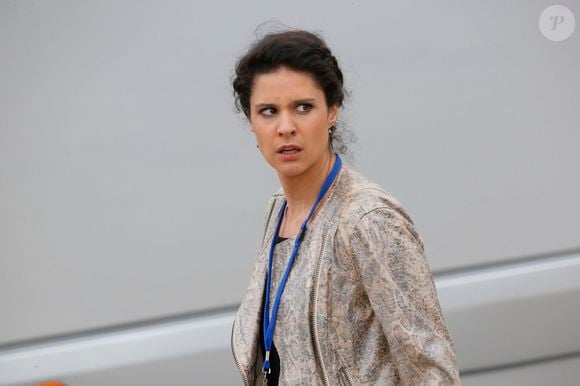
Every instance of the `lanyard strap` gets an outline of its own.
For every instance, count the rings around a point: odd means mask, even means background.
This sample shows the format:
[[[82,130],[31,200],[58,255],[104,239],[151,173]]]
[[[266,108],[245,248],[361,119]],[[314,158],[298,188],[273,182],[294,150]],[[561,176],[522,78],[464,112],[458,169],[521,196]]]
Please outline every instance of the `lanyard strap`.
[[[265,300],[264,305],[263,332],[265,349],[266,351],[263,366],[263,370],[265,374],[270,374],[270,353],[276,324],[276,320],[281,297],[285,287],[290,271],[303,238],[309,221],[322,198],[326,193],[335,179],[341,167],[342,161],[337,153],[335,163],[330,173],[327,177],[312,208],[308,216],[301,226],[297,236],[286,268],[279,285],[273,304],[271,318],[269,313],[270,293],[274,249],[286,206],[286,198],[284,200],[278,216],[278,221],[272,239],[269,256]]]

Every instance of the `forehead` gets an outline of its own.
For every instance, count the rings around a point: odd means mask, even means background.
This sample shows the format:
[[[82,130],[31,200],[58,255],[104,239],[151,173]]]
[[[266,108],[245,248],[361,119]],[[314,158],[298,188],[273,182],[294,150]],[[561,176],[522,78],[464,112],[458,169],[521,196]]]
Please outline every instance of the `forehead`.
[[[312,76],[308,73],[300,72],[285,67],[281,67],[274,72],[258,75],[255,77],[252,89],[251,101],[254,103],[271,103],[304,98],[323,98],[324,94],[321,88]]]

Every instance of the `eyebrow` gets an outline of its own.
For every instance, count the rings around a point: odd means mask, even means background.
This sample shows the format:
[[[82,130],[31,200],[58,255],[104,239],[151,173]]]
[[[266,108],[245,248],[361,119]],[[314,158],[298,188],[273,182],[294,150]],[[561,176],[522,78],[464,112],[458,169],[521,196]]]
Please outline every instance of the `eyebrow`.
[[[295,105],[310,102],[315,102],[316,100],[316,98],[306,98],[304,99],[300,99],[292,101],[291,104]],[[276,104],[272,103],[258,103],[254,105],[257,107],[255,108],[267,107],[276,106]]]

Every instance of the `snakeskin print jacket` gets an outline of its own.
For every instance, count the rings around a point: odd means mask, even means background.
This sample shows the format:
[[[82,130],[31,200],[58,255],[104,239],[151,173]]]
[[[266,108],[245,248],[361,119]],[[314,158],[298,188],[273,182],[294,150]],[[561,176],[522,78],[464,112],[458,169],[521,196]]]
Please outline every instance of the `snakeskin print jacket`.
[[[287,283],[280,306],[274,340],[281,359],[280,384],[339,385],[460,385],[459,373],[452,340],[444,322],[431,272],[425,256],[423,243],[410,217],[395,198],[344,163],[327,197],[309,225]],[[284,195],[280,188],[270,199],[266,207],[264,236],[250,281],[232,326],[231,344],[234,360],[241,373],[244,385],[253,385],[259,382],[261,359],[259,332],[269,248]],[[303,271],[295,265],[300,261],[305,262]]]

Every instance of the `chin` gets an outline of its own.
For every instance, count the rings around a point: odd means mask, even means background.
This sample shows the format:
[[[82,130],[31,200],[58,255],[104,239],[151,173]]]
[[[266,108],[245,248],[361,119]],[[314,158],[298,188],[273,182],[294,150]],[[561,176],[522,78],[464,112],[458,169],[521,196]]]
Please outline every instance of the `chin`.
[[[278,174],[278,175],[288,177],[294,177],[304,173],[305,169],[304,165],[301,164],[303,163],[294,162],[296,163],[279,164],[275,166],[274,167],[274,168]]]

